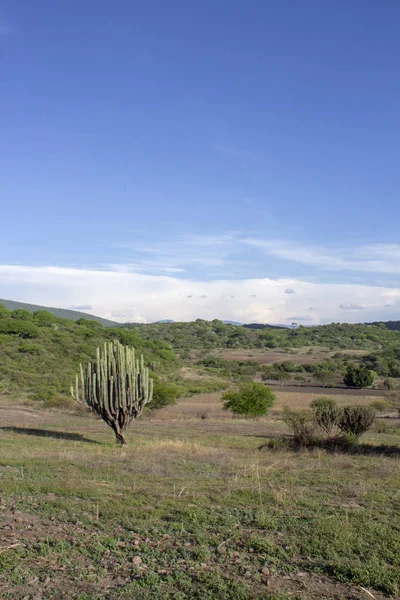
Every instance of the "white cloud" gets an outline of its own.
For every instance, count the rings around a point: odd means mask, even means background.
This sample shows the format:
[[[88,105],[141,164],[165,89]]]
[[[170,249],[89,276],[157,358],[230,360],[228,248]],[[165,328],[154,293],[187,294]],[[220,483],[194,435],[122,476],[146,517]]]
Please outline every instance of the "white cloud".
[[[290,288],[288,288],[285,290],[285,294],[294,294],[296,293],[294,289]]]
[[[93,309],[94,308],[90,305],[72,305],[67,308],[71,310],[82,311],[92,311]]]
[[[331,249],[315,246],[307,246],[283,240],[265,240],[257,238],[246,238],[241,241],[246,245],[264,250],[267,254],[282,259],[299,263],[310,266],[328,270],[350,270],[364,272],[400,273],[400,244],[395,243],[387,244],[372,244],[347,248],[335,248]]]
[[[307,322],[317,323],[346,320],[355,321],[360,318],[356,310],[342,310],[339,305],[355,305],[364,307],[362,313],[363,320],[397,319],[396,302],[400,301],[400,288],[390,288],[351,284],[325,284],[285,278],[277,279],[260,278],[227,280],[197,281],[164,275],[147,275],[139,273],[104,270],[65,268],[53,266],[42,267],[3,265],[0,269],[0,287],[4,298],[38,304],[61,307],[91,305],[94,314],[112,319],[143,322],[164,319],[183,320],[220,318],[243,322],[261,322],[282,323],[288,319],[299,320],[304,318],[311,306],[315,309]],[[296,296],[285,295],[284,291],[289,288],[297,289]],[[393,304],[393,308],[382,308],[387,304]],[[301,317],[289,317],[294,314]]]
[[[350,303],[348,302],[344,302],[346,303],[342,303],[339,305],[339,309],[346,310],[360,310],[364,309],[364,306],[357,304]]]

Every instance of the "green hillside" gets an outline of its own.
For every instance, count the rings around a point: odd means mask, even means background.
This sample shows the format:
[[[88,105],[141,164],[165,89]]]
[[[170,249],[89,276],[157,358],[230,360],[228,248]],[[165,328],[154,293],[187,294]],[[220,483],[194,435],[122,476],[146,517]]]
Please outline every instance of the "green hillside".
[[[29,393],[39,399],[50,399],[53,395],[62,394],[69,396],[69,389],[81,362],[86,363],[95,357],[96,348],[107,340],[118,339],[123,343],[135,347],[137,351],[144,354],[147,363],[162,375],[176,368],[178,361],[173,351],[167,344],[160,341],[154,342],[137,337],[134,332],[117,328],[105,327],[93,320],[82,319],[78,322],[56,317],[48,311],[39,311],[34,314],[23,309],[17,309],[12,312],[0,306],[0,393]]]
[[[20,302],[3,299],[0,299],[0,304],[9,310],[22,309],[34,312],[45,310],[60,318],[69,319],[73,321],[77,321],[83,318],[96,321],[107,327],[112,327],[117,325],[117,323],[91,314],[79,311],[66,309],[43,306]]]
[[[348,324],[334,323],[327,325],[308,327],[301,326],[296,329],[270,328],[258,329],[225,324],[218,320],[208,321],[198,319],[193,322],[141,324],[132,324],[123,326],[135,332],[137,336],[147,340],[161,340],[168,343],[177,351],[184,349],[243,348],[297,348],[307,346],[324,346],[333,349],[350,349],[379,350],[381,346],[400,345],[400,331],[390,330],[383,324]]]

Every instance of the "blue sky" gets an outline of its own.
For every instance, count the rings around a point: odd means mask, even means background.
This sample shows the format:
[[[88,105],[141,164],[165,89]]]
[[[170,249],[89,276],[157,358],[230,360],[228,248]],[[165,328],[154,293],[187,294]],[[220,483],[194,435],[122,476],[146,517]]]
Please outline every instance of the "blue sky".
[[[92,306],[92,311],[124,320],[220,318],[285,322],[297,316],[303,323],[398,318],[400,305],[399,170],[400,80],[398,76],[400,5],[398,1],[342,0],[331,4],[319,1],[210,1],[172,0],[168,2],[51,1],[3,0],[0,6],[0,186],[2,229],[0,241],[0,297],[59,306]]]

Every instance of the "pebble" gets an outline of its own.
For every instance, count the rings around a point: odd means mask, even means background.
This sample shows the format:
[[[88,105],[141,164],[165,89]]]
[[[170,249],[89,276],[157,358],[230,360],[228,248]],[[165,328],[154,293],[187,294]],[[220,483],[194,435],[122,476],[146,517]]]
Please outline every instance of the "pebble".
[[[270,569],[266,567],[261,570],[263,571],[261,571],[263,575],[269,576],[270,574]]]
[[[136,556],[132,559],[132,563],[136,565],[138,565],[142,564],[142,560],[140,556]]]

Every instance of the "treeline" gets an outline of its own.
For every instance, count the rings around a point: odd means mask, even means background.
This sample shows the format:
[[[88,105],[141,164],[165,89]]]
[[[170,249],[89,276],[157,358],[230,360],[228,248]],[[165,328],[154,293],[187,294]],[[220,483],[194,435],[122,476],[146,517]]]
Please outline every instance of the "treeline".
[[[396,344],[400,346],[400,332],[388,329],[384,324],[352,324],[334,323],[327,325],[311,327],[300,326],[296,329],[274,328],[240,327],[228,324],[224,324],[218,320],[207,321],[198,319],[193,322],[141,324],[134,324],[123,327],[133,329],[137,335],[144,339],[161,340],[170,344],[175,350],[190,349],[239,348],[276,348],[287,349],[308,346],[323,346],[332,349],[351,349],[378,350],[384,346]]]

